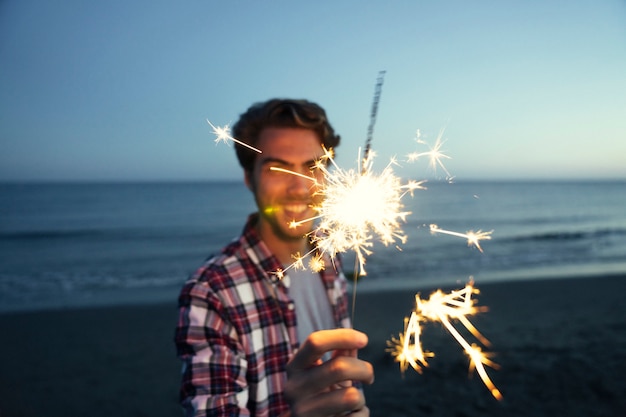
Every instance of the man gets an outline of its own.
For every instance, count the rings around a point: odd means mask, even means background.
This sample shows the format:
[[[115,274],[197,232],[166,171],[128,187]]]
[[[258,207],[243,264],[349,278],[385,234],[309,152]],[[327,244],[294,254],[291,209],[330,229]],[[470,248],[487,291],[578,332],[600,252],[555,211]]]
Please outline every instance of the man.
[[[204,264],[183,287],[179,299],[179,318],[176,336],[177,351],[183,362],[181,400],[187,416],[329,416],[338,415],[369,416],[363,394],[351,381],[370,383],[374,380],[371,364],[357,359],[356,351],[368,344],[366,335],[351,329],[347,311],[346,285],[337,260],[325,259],[325,269],[319,272],[289,270],[283,274],[276,274],[295,261],[293,255],[309,253],[311,249],[307,234],[313,230],[313,205],[317,203],[316,184],[323,179],[314,164],[326,150],[335,147],[340,143],[322,108],[310,101],[274,99],[251,106],[233,127],[233,137],[262,151],[258,153],[236,144],[237,155],[244,172],[245,183],[254,196],[259,211],[250,216],[241,236]],[[294,220],[303,222],[295,228],[288,226]],[[295,174],[289,174],[272,168],[283,168]]]

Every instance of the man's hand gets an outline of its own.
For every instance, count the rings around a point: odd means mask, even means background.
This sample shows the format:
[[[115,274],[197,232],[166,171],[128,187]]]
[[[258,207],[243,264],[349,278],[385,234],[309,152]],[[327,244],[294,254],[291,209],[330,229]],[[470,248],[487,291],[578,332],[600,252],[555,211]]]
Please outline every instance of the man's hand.
[[[366,347],[368,340],[365,334],[352,329],[336,329],[315,332],[310,335],[287,365],[287,374],[288,378],[285,389],[285,396],[291,408],[291,417],[309,417],[343,415],[349,414],[355,417],[369,417],[369,410],[366,406],[364,396],[360,389],[353,386],[351,381],[359,381],[370,385],[374,379],[373,368],[371,364],[357,358],[357,350]],[[330,360],[322,363],[322,358],[328,351],[333,354]]]

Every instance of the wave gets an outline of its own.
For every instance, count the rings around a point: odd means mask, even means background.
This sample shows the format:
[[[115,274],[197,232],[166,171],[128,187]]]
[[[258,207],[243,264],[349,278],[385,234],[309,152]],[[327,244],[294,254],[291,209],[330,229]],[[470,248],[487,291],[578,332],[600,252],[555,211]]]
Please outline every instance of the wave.
[[[31,240],[54,239],[77,238],[89,238],[101,236],[105,234],[104,230],[94,229],[90,230],[86,229],[81,230],[46,230],[26,231],[4,232],[0,232],[0,239],[7,240]]]
[[[185,230],[178,228],[156,228],[152,229],[140,228],[118,228],[114,229],[87,229],[65,230],[40,230],[0,232],[0,240],[13,241],[61,240],[74,240],[76,239],[96,241],[110,239],[142,239],[146,238],[151,239],[176,239],[183,238],[196,239],[205,237],[208,233],[206,229]]]
[[[28,259],[32,254],[32,250],[38,250],[43,258],[56,264],[62,259],[66,262],[85,263],[88,256],[91,262],[114,259],[119,262],[137,261],[144,257],[152,257],[168,258],[169,253],[177,257],[184,256],[197,257],[198,252],[215,251],[234,238],[235,233],[228,228],[193,228],[161,227],[156,229],[143,228],[52,230],[12,231],[0,231],[0,264],[6,263],[0,270],[6,270],[8,264],[18,264],[20,260]]]
[[[502,239],[514,242],[541,241],[569,241],[589,239],[603,238],[617,236],[626,236],[626,228],[607,228],[588,231],[560,231],[546,232],[514,237],[507,239]]]

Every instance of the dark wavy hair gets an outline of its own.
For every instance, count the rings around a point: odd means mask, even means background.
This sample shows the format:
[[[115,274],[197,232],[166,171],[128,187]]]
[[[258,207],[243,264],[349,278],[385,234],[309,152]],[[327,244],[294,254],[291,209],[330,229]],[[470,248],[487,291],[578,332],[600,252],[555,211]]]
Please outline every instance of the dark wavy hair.
[[[335,133],[327,118],[325,110],[317,104],[306,100],[298,99],[280,99],[276,98],[263,102],[255,103],[244,113],[240,117],[232,129],[232,134],[235,139],[255,147],[262,130],[269,127],[302,128],[314,131],[318,136],[322,145],[329,150],[338,147],[341,137]],[[257,153],[242,145],[235,143],[236,153],[240,164],[245,171],[252,171]]]

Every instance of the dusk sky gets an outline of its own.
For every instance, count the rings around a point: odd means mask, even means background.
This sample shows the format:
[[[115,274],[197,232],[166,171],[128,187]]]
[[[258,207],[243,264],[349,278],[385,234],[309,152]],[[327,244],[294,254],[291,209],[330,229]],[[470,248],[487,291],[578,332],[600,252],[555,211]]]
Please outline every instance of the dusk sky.
[[[208,1],[27,1],[7,0],[0,2],[0,181],[71,180],[210,180],[242,178],[232,147],[215,143],[207,119],[219,126],[234,122],[251,103],[274,97],[307,98],[322,104],[342,139],[337,160],[341,166],[352,167],[365,140],[378,71],[386,71],[372,147],[379,155],[374,167],[383,167],[392,155],[401,161],[408,153],[425,149],[414,140],[417,128],[431,145],[444,127],[444,150],[451,158],[445,164],[455,179],[626,179],[626,0],[434,1]],[[402,164],[401,173],[418,178],[431,176],[425,162]]]

